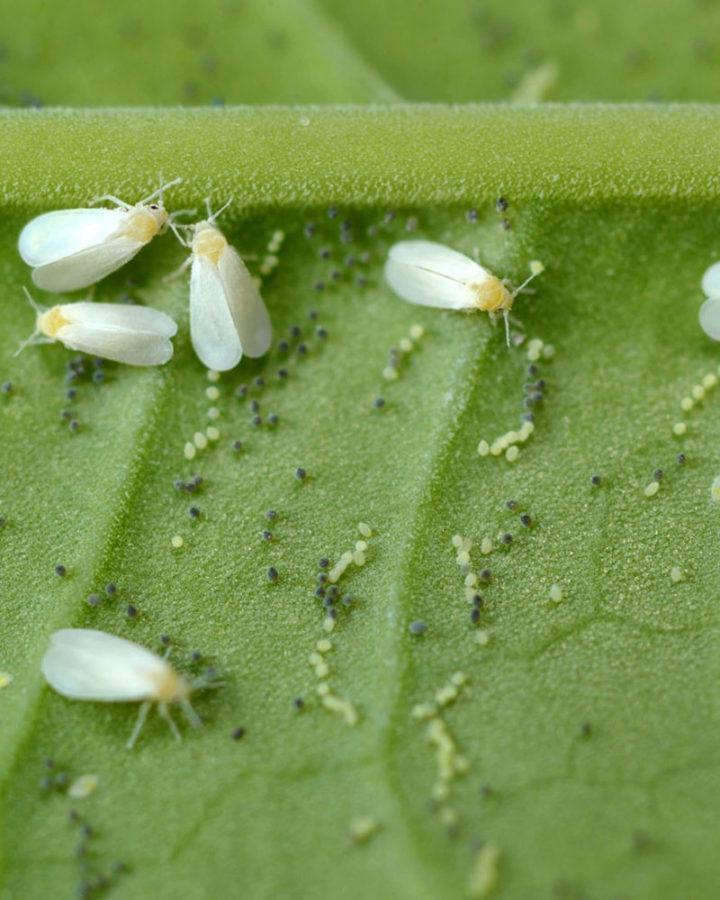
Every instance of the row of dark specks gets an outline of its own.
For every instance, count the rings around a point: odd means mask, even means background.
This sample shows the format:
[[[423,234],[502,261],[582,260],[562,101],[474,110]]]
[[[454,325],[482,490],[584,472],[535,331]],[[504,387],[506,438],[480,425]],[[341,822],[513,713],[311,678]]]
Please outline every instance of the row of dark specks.
[[[103,874],[89,864],[93,828],[75,811],[70,812],[71,821],[79,827],[81,836],[77,851],[80,868],[78,897],[96,896],[110,887],[125,867],[122,863],[113,864],[110,875]],[[333,601],[338,582],[349,565],[364,566],[367,541],[356,541],[355,550],[343,555],[329,571],[322,571],[329,583],[325,599],[326,615],[324,629],[331,632],[338,617]],[[76,357],[68,363],[66,400],[72,403],[77,400],[79,387],[88,381],[100,386],[105,380],[105,361]],[[70,784],[66,773],[56,773],[43,779],[43,790],[65,792],[71,799],[82,799],[97,788],[97,776],[82,776]],[[340,715],[352,726],[359,720],[353,704],[336,696],[325,679],[328,669],[321,664],[316,667],[320,681],[316,690],[323,706]],[[277,372],[278,384],[286,381],[290,374],[288,361],[305,359],[309,349],[298,325],[290,329],[289,340],[281,340],[276,348],[285,365]],[[220,430],[214,423],[197,432],[184,448],[184,458],[189,461],[220,439]],[[206,412],[212,424],[221,418],[221,411],[216,405],[221,398],[219,373],[208,372],[209,385],[205,390],[206,399],[213,404]],[[353,841],[363,844],[379,827],[372,817],[359,816],[350,823],[350,834]],[[95,609],[107,606],[108,602],[117,600],[118,588],[115,582],[108,582],[102,591],[90,593],[86,598],[87,607]],[[196,495],[205,489],[203,476],[194,474],[188,477],[174,479],[174,488],[178,493]],[[267,276],[278,263],[276,253],[281,242],[280,233],[275,233],[259,271]],[[238,399],[245,399],[250,391],[261,392],[266,386],[264,377],[257,377],[251,387],[240,385],[235,392]],[[259,401],[256,396],[249,401],[253,428],[261,425]],[[79,430],[79,419],[68,409],[63,409],[61,417],[74,433]],[[136,620],[141,612],[134,603],[123,604],[126,618]],[[317,642],[316,654],[326,654],[333,648],[329,639],[323,638]],[[319,323],[315,328],[315,337],[321,343],[328,337],[328,331]],[[66,564],[56,563],[54,570],[59,579],[69,575]],[[202,515],[200,508],[193,504],[187,509],[191,519],[198,520]],[[1,393],[9,398],[16,392],[12,382],[5,382]],[[174,549],[180,549],[184,543],[182,536],[176,533],[170,541]],[[245,736],[245,727],[236,727],[230,735],[234,741]],[[0,673],[0,688],[12,683],[12,674]],[[297,480],[304,481],[308,475],[303,467],[296,467],[294,475]],[[265,420],[270,428],[278,425],[279,417],[271,412]],[[236,439],[232,444],[232,452],[238,455],[244,448],[244,443]],[[270,581],[278,580],[277,568],[269,567],[267,574]],[[161,646],[169,647],[171,642],[169,635],[161,635]],[[191,662],[198,663],[202,658],[202,653],[192,653]],[[361,523],[361,534],[370,537],[370,528]],[[263,540],[272,540],[272,533],[266,528],[262,534]],[[341,598],[344,607],[353,601],[347,593]],[[267,519],[274,520],[278,514],[271,509]],[[295,706],[301,708],[304,701],[296,697]],[[310,320],[317,321],[317,313],[310,312]],[[350,269],[355,263],[348,259],[347,264]],[[364,264],[370,261],[363,256],[360,261]]]
[[[265,368],[280,365],[271,378],[266,371],[248,382],[243,382],[230,389],[230,393],[238,403],[246,402],[249,414],[249,425],[254,430],[264,428],[270,432],[281,424],[281,416],[274,410],[264,414],[261,403],[289,380],[296,366],[310,356],[312,349],[320,349],[329,336],[327,328],[318,322],[318,313],[312,309],[308,315],[313,324],[313,338],[305,337],[303,328],[297,323],[289,327],[287,337],[279,340]],[[194,432],[191,440],[185,441],[183,455],[186,461],[199,460],[202,453],[221,443],[222,429],[214,424]],[[213,404],[206,411],[207,417],[215,424],[223,417],[222,401],[224,394],[221,384],[221,373],[208,369],[206,378],[210,383],[204,390],[205,398]],[[260,265],[259,271],[264,278],[270,275],[280,264],[278,253],[285,238],[284,231],[275,231],[267,247],[267,252]],[[178,477],[173,481],[177,491],[195,492],[204,484],[202,476],[194,475],[184,479]],[[235,457],[245,456],[249,448],[247,439],[236,437],[230,441],[230,450]],[[179,550],[185,546],[184,536],[176,532],[170,539],[172,549]],[[192,520],[200,520],[204,514],[198,506],[192,505],[187,511]],[[294,468],[294,478],[303,482],[308,474],[302,466]],[[279,580],[278,569],[272,566],[267,571],[268,579],[272,582]],[[272,532],[265,528],[262,533],[263,540],[272,541]]]
[[[471,552],[474,547],[473,539],[456,533],[450,540],[456,551],[456,563],[462,576],[466,598],[471,605],[469,617],[472,627],[480,625],[487,610],[486,597],[480,591],[489,587],[494,580],[493,571],[486,565],[476,571],[471,562]],[[496,539],[486,535],[481,538],[478,548],[482,556],[487,557],[501,549],[506,551],[514,544],[515,540],[512,532],[500,529]],[[531,529],[535,524],[532,516],[528,512],[522,511],[519,502],[509,498],[504,504],[504,511],[517,514],[519,523],[523,529]],[[490,636],[487,628],[477,628],[475,634],[476,641],[483,646],[489,642]],[[557,585],[552,585],[551,590],[551,599],[558,601],[562,597],[555,597]],[[417,632],[411,625],[411,631]]]
[[[332,207],[327,210],[327,219],[334,223],[339,218],[340,224],[336,234],[328,234],[327,225],[314,222],[307,222],[303,229],[305,237],[314,241],[318,238],[322,243],[316,255],[323,262],[334,263],[327,274],[314,282],[313,287],[318,292],[330,290],[332,286],[347,282],[352,279],[356,287],[362,288],[367,287],[370,282],[368,266],[374,261],[374,256],[369,250],[360,248],[353,252],[342,250],[339,254],[332,248],[332,240],[338,240],[342,248],[368,239],[373,241],[395,232],[398,224],[396,213],[392,210],[386,211],[380,220],[365,227],[364,234],[359,234],[358,229],[362,227],[348,218],[341,218],[339,209]],[[408,216],[402,225],[406,233],[411,233],[418,228],[417,216]]]
[[[65,403],[61,409],[59,414],[61,421],[67,424],[71,433],[77,433],[80,429],[80,422],[72,404],[77,400],[80,388],[84,385],[91,383],[98,386],[105,382],[107,371],[112,364],[103,359],[77,356],[67,362],[66,373]],[[14,382],[7,380],[0,385],[0,393],[9,398],[17,392]]]
[[[500,226],[503,230],[508,231],[512,229],[512,224],[509,218],[505,215],[509,207],[509,203],[507,199],[503,197],[498,197],[495,202],[495,210],[501,217],[499,221]],[[474,224],[478,221],[478,210],[473,208],[467,211],[466,216],[467,221]]]
[[[95,385],[102,385],[106,379],[106,370],[112,365],[100,358],[91,359],[82,356],[78,356],[68,361],[66,381],[69,386],[66,389],[66,400],[72,404],[78,397],[78,391],[83,384],[90,382]],[[67,423],[71,432],[77,432],[80,427],[80,422],[72,408],[65,406],[60,413],[61,419]]]
[[[454,834],[458,827],[458,813],[449,801],[451,785],[457,777],[465,774],[469,768],[468,760],[460,752],[442,713],[445,707],[455,702],[467,684],[464,672],[456,672],[447,684],[437,691],[433,702],[417,704],[412,710],[412,718],[426,723],[426,739],[435,750],[436,778],[432,793],[431,807],[449,833]],[[470,620],[479,644],[486,645],[491,637],[487,629],[477,627],[485,610],[485,598],[479,591],[480,585],[490,585],[493,573],[486,567],[475,573],[469,566],[472,542],[458,534],[453,539],[464,578],[466,593],[471,603]],[[496,881],[499,850],[494,844],[484,844],[477,853],[468,883],[468,895],[482,899],[493,889]],[[519,432],[506,435],[500,439],[508,461],[513,462],[520,450],[509,445],[526,441],[535,429],[532,408],[542,401],[545,383],[534,382],[531,391],[526,390],[525,406]],[[408,336],[391,348],[382,376],[386,382],[396,381],[401,375],[402,365],[408,354],[413,352],[424,333],[422,325],[413,325]],[[503,198],[497,198],[495,209],[502,216],[500,223],[504,230],[510,230],[510,221],[504,214],[510,204]],[[537,377],[538,344],[543,349],[543,342],[535,340],[528,347],[532,366],[531,377]],[[408,630],[415,638],[426,633],[427,625],[423,620],[409,622]],[[372,403],[379,410],[385,406],[385,397],[377,396]],[[475,222],[479,219],[476,209],[466,213],[467,222]],[[531,516],[521,513],[521,523],[528,528],[532,525]],[[500,544],[507,545],[512,542],[512,534],[503,533]],[[544,358],[549,359],[555,352],[549,347]],[[499,454],[493,442],[493,455]],[[482,441],[478,451],[484,455]],[[489,443],[486,452],[490,453]]]
[[[333,563],[328,555],[319,559],[313,598],[322,603],[324,613],[323,628],[327,636],[318,639],[308,658],[317,680],[316,693],[322,706],[327,710],[341,717],[348,726],[355,726],[359,720],[359,713],[351,701],[336,694],[330,683],[332,672],[329,656],[335,648],[329,635],[335,630],[341,610],[350,610],[355,601],[353,595],[341,589],[341,582],[345,579],[350,568],[365,566],[372,530],[367,523],[359,522],[358,527],[360,538]],[[341,264],[336,263],[327,276],[315,281],[313,288],[319,292],[326,292],[334,286],[352,279],[357,287],[363,288],[369,284],[368,266],[373,262],[373,255],[365,249],[354,252],[343,252]],[[349,824],[348,833],[352,842],[359,845],[367,843],[380,829],[380,823],[372,815],[361,815],[353,818]],[[328,244],[325,229],[313,223],[307,223],[304,229],[305,237],[310,240],[321,238],[323,242],[316,254],[323,262],[330,262],[338,258]],[[370,224],[365,231],[368,238],[375,239],[383,233],[393,230],[396,219],[395,212],[387,212],[379,223]],[[349,219],[342,219],[337,237],[341,245],[346,247],[354,241],[357,228]],[[399,363],[401,354],[409,353],[413,348],[403,345],[400,351],[393,354],[389,364]],[[405,223],[406,232],[417,228],[417,220],[411,216]],[[328,221],[338,220],[340,213],[335,207],[327,211]],[[293,702],[296,709],[301,710],[306,706],[302,697],[296,697]],[[381,397],[374,402],[377,409],[385,404]],[[418,340],[423,334],[417,332],[414,336]]]
[[[121,875],[127,871],[127,866],[123,861],[117,860],[111,863],[107,873],[100,871],[93,848],[93,841],[97,832],[86,816],[79,813],[74,807],[69,809],[67,816],[70,824],[77,832],[78,836],[74,854],[77,864],[77,875],[78,879],[76,895],[81,900],[99,896],[116,885]],[[82,802],[96,792],[99,782],[98,776],[91,774],[83,774],[73,779],[65,769],[59,768],[53,758],[47,758],[44,762],[45,773],[41,778],[39,784],[40,789],[45,796],[60,794],[69,800]]]
[[[352,595],[339,596],[338,583],[350,565],[364,566],[368,547],[367,540],[356,541],[354,550],[346,551],[331,568],[328,560],[322,559],[315,596],[323,600],[325,611],[324,631],[330,632],[334,629],[338,614],[335,602],[338,598],[344,608],[352,603]],[[311,657],[319,682],[317,692],[323,707],[343,716],[348,724],[355,725],[359,716],[352,703],[335,696],[326,680],[330,670],[325,657],[332,649],[330,638],[320,638]],[[93,361],[93,371],[88,368],[86,359],[79,357],[69,362],[66,398],[73,402],[77,396],[77,386],[89,377],[95,385],[104,382],[104,361]],[[408,338],[402,338],[398,348],[393,348],[383,378],[393,380],[398,377],[401,360],[415,348],[415,344],[423,335],[422,326],[414,326]],[[220,439],[220,430],[213,424],[198,432],[185,444],[184,455],[188,461]],[[354,820],[350,828],[352,839],[361,844],[378,828],[374,818],[361,816]],[[185,479],[176,479],[174,485],[179,492],[194,494],[202,490],[204,484],[202,476],[193,475]],[[275,254],[282,240],[277,231],[261,267],[261,274],[268,275],[279,262]],[[107,583],[103,593],[93,593],[87,596],[87,604],[94,609],[104,604],[103,596],[113,599],[118,589],[114,583]],[[208,372],[208,378],[211,383],[205,390],[206,399],[215,404],[220,400],[219,373]],[[278,354],[287,355],[292,351],[292,341],[299,341],[302,332],[298,325],[290,329],[290,341],[281,340],[277,348]],[[431,741],[438,747],[439,760],[447,749],[446,735],[436,723],[432,727]],[[370,253],[363,252],[355,256],[345,256],[344,266],[348,271],[371,262]],[[107,885],[107,880],[100,876],[94,880],[86,878],[83,883],[83,896],[88,896],[96,890]],[[376,237],[380,229],[389,229],[396,216],[388,212],[379,225],[370,225],[367,236]],[[252,426],[257,427],[262,424],[258,398],[249,400]],[[343,222],[340,235],[341,244],[352,243],[352,231],[349,222]],[[213,423],[221,417],[221,410],[213,404],[207,411],[207,416]],[[124,607],[128,619],[136,619],[139,610],[133,603]],[[76,418],[63,411],[63,419],[68,420],[72,431],[78,431],[79,424]],[[304,340],[295,347],[297,359],[302,359],[308,351]],[[411,216],[404,224],[407,232],[416,230],[418,220]],[[192,520],[201,518],[200,508],[193,505],[187,510]],[[258,376],[250,389],[260,391],[265,387],[264,378]],[[438,697],[439,705],[452,701],[450,693],[440,691]],[[240,400],[247,396],[249,387],[241,384],[235,392]],[[360,522],[359,529],[362,538],[371,537],[370,527]],[[65,565],[57,564],[54,571],[60,578],[68,574]],[[320,340],[327,338],[327,330],[318,325],[315,336]],[[177,549],[183,546],[182,535],[172,537],[172,546]],[[271,428],[278,423],[278,415],[271,413],[266,421]],[[287,380],[289,373],[287,368],[278,370],[278,381]],[[236,728],[231,736],[237,740],[245,734],[245,728]],[[277,570],[272,566],[268,571],[268,578],[274,582],[278,577]],[[235,440],[232,445],[233,452],[238,453],[243,449],[242,441]],[[297,467],[295,477],[303,481],[306,476],[305,469]],[[13,393],[12,383],[6,383],[2,392],[9,396]],[[364,274],[355,279],[360,287],[368,283]],[[87,785],[96,784],[93,776],[83,776]],[[272,532],[265,530],[262,535],[264,540],[272,540]],[[165,646],[170,646],[169,636],[163,635],[160,641]],[[331,283],[342,280],[333,269]],[[323,259],[330,259],[325,248],[319,252]],[[298,697],[294,703],[298,708],[302,706],[302,700]],[[193,654],[193,661],[200,659],[202,654]],[[329,218],[335,218],[335,212],[329,211]]]
[[[538,363],[539,359],[550,360],[555,356],[555,348],[537,337],[528,342],[526,355],[529,362],[526,371],[528,379],[523,385],[523,407],[520,417],[520,426],[516,429],[512,429],[497,437],[490,442],[484,439],[480,440],[476,451],[482,457],[493,456],[498,457],[503,454],[507,462],[515,462],[520,456],[519,444],[525,444],[535,432],[536,424],[536,409],[543,403],[548,385],[546,379],[541,377]]]
[[[323,629],[328,635],[335,630],[341,608],[348,610],[354,605],[354,596],[341,591],[341,583],[352,566],[361,568],[366,564],[372,530],[366,522],[360,522],[357,527],[361,538],[354,543],[354,549],[343,552],[333,565],[328,557],[323,557],[319,560],[314,593],[315,599],[321,601],[325,612]],[[316,691],[324,708],[343,717],[347,725],[354,726],[359,720],[359,715],[353,703],[336,695],[328,681],[331,671],[326,655],[335,647],[329,637],[323,637],[317,641],[315,648],[309,655],[308,660],[318,680]],[[356,838],[359,843],[364,842]]]
[[[438,814],[441,822],[451,834],[458,828],[457,812],[449,803],[450,788],[454,779],[468,770],[469,762],[459,751],[441,712],[444,706],[454,703],[467,681],[465,674],[459,671],[437,692],[433,703],[417,704],[411,712],[414,719],[427,722],[426,739],[435,747],[436,767],[436,780],[432,793],[432,807]],[[479,456],[503,456],[507,462],[515,462],[521,453],[518,445],[526,443],[534,432],[536,408],[543,402],[547,386],[546,380],[540,377],[538,362],[554,358],[555,349],[537,337],[528,342],[526,350],[528,379],[523,386],[523,404],[519,427],[489,441],[481,439],[477,448]],[[456,552],[456,562],[462,575],[466,598],[471,605],[469,620],[475,631],[475,640],[483,647],[490,642],[490,631],[481,625],[487,613],[486,597],[481,591],[489,587],[493,581],[492,569],[485,566],[476,571],[471,564],[472,539],[456,533],[451,540]],[[493,842],[483,842],[476,850],[467,885],[467,896],[484,899],[495,889],[501,852]],[[489,535],[482,538],[479,545],[480,554],[488,557],[499,548],[508,549],[514,541],[511,531],[501,530],[496,543]],[[533,518],[514,499],[505,502],[505,510],[517,514],[523,530],[534,526]],[[495,205],[503,230],[509,230],[512,224],[505,214],[509,206],[508,200],[500,196]],[[417,620],[410,623],[409,632],[415,636],[424,634],[428,628],[425,622]],[[552,603],[561,602],[563,594],[559,585],[553,584],[548,592]],[[466,215],[468,222],[477,222],[477,210],[470,210]],[[524,335],[513,335],[516,344],[524,342]]]
[[[512,463],[519,455],[517,444],[525,441],[534,431],[534,415],[530,410],[544,399],[546,384],[545,379],[539,379],[538,360],[553,358],[555,350],[538,338],[528,342],[527,353],[529,364],[527,374],[534,380],[524,385],[525,397],[520,429],[516,432],[512,431],[496,439],[492,443],[482,440],[477,449],[481,456],[505,454],[507,460]],[[437,712],[437,704],[443,697],[436,697],[436,704],[420,704],[413,709],[413,716],[420,720],[429,720],[428,739],[435,744],[438,761],[444,756],[444,763],[438,762],[439,771],[445,771],[445,784],[441,778],[439,795],[442,800],[446,797],[447,784],[453,775],[452,755],[455,751],[454,743],[447,732],[447,726]],[[456,561],[464,578],[466,594],[472,603],[471,622],[478,625],[485,605],[483,596],[477,592],[479,584],[488,585],[493,578],[488,568],[476,573],[470,567],[470,554],[473,544],[471,540],[458,534],[451,540],[457,552]],[[476,897],[485,897],[496,885],[500,850],[493,843],[484,843],[478,850],[468,884],[468,895]],[[708,372],[682,399],[680,405],[683,412],[687,414],[706,399],[707,395],[718,385],[720,372],[720,366],[717,372]],[[658,494],[664,473],[662,469],[656,469],[649,484],[644,489],[645,496],[651,498]],[[560,584],[551,584],[547,595],[551,604],[559,604],[565,597]],[[444,807],[442,818],[444,824],[452,829],[456,824],[454,810]],[[485,536],[480,543],[480,553],[490,555],[495,548],[491,538]],[[683,421],[674,424],[672,431],[675,437],[682,437],[688,432],[687,424]],[[418,636],[426,631],[425,622],[417,621],[410,624],[409,631]],[[681,568],[676,566],[670,570],[670,580],[676,584],[684,578]],[[597,489],[604,485],[604,480],[598,473],[590,477],[591,488]],[[711,487],[712,498],[720,503],[720,476]],[[486,629],[476,631],[481,643],[486,644],[490,636]],[[500,535],[500,544],[510,545],[513,539],[511,533],[504,533]],[[533,523],[530,515],[523,513],[520,519],[522,525],[529,528]],[[587,737],[591,732],[591,724],[585,721],[581,729],[582,736]],[[682,467],[687,460],[682,452],[676,455],[676,463]],[[505,505],[508,510],[516,511],[519,505],[510,499]],[[439,791],[437,782],[434,792]]]

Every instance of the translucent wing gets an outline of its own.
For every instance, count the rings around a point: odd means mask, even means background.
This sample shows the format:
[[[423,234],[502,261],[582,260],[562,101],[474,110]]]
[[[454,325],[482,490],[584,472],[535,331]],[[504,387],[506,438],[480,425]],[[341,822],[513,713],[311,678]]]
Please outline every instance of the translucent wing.
[[[152,366],[161,365],[169,361],[173,354],[173,346],[168,338],[154,333],[138,332],[109,328],[105,329],[77,324],[70,324],[59,329],[56,334],[56,339],[60,341],[69,349],[133,366]]]
[[[490,274],[484,268],[466,256],[440,244],[426,241],[404,241],[391,246],[385,268],[385,278],[392,289],[402,298],[419,305],[451,309],[466,309],[475,307],[475,295],[468,285],[482,283]]]
[[[224,283],[220,275],[218,267],[204,256],[194,256],[191,269],[190,298],[190,328],[192,345],[197,355],[204,365],[217,371],[226,371],[236,366],[242,357],[242,348],[234,320],[229,307]]]
[[[700,308],[699,313],[699,320],[702,330],[710,337],[714,340],[720,341],[720,298],[712,298],[705,301]]]
[[[225,289],[227,303],[238,335],[243,353],[252,358],[256,358],[266,353],[270,347],[272,336],[271,322],[266,308],[259,291],[241,257],[233,247],[227,246],[220,257],[218,270]]]
[[[121,229],[128,214],[127,210],[98,208],[62,210],[45,213],[31,220],[22,230],[18,242],[18,250],[23,260],[29,265],[35,268],[73,255],[107,241]]]
[[[121,234],[95,246],[88,248],[33,269],[32,276],[33,282],[41,289],[56,293],[78,290],[95,283],[121,267],[136,255],[145,244]]]
[[[711,299],[720,299],[720,262],[716,262],[707,269],[703,275],[702,280],[702,288],[705,296]]]
[[[95,630],[77,629],[64,629],[54,633],[41,665],[45,678],[54,689],[65,696],[76,699],[115,702],[143,700],[153,697],[156,684],[166,677],[169,667],[165,661],[145,648],[119,637]]]
[[[177,326],[173,319],[157,309],[131,304],[118,304],[81,301],[69,304],[65,304],[60,307],[63,316],[74,324],[80,324],[90,327],[124,329],[135,332],[146,332],[170,338],[176,334]]]

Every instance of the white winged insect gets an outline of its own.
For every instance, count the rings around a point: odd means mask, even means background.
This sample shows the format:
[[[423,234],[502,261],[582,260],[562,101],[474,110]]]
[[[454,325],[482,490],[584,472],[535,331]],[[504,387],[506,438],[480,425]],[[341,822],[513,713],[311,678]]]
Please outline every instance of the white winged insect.
[[[130,205],[114,196],[106,195],[92,202],[111,201],[116,204],[115,208],[102,207],[58,210],[42,214],[31,220],[22,230],[18,242],[18,250],[23,260],[33,268],[32,275],[33,282],[42,289],[55,293],[78,290],[97,282],[124,265],[158,234],[165,232],[170,220],[163,201],[163,192],[182,181],[178,178],[161,186],[158,190],[134,205]]]
[[[507,342],[509,346],[509,313],[515,298],[531,280],[544,270],[543,264],[536,260],[530,263],[530,276],[517,288],[510,290],[507,282],[498,278],[478,263],[461,253],[441,244],[423,240],[397,242],[390,248],[385,268],[385,278],[395,293],[411,303],[438,308],[470,311],[477,310],[488,312],[493,319],[499,314],[504,316]]]
[[[709,337],[720,342],[720,262],[716,262],[707,269],[703,275],[701,285],[706,298],[699,311],[699,321],[702,329]]]
[[[196,728],[203,723],[190,704],[190,695],[196,688],[220,686],[202,676],[191,680],[175,671],[166,659],[139,645],[120,637],[102,631],[87,629],[63,629],[51,634],[50,645],[43,658],[41,666],[45,679],[57,692],[70,699],[101,702],[141,702],[137,720],[127,744],[128,750],[133,747],[141,731],[153,702],[157,704],[159,713],[167,722],[175,738],[182,739],[169,711],[169,705],[175,703],[180,705],[189,723]]]
[[[190,239],[185,240],[174,230],[180,242],[191,250],[191,255],[175,275],[191,266],[190,293],[190,330],[192,345],[198,357],[209,370],[224,371],[234,368],[244,355],[255,359],[266,353],[270,346],[272,335],[270,318],[257,286],[239,254],[228,242],[216,225],[217,219],[231,201],[227,202],[217,213],[213,214],[207,199],[208,218],[189,227]]]
[[[28,291],[24,289],[27,298],[36,313],[36,328],[32,335],[22,343],[16,354],[20,353],[26,346],[60,341],[66,348],[134,366],[153,366],[165,364],[174,355],[171,339],[177,332],[177,325],[167,314],[153,308],[134,305],[81,301],[44,308],[35,303]]]

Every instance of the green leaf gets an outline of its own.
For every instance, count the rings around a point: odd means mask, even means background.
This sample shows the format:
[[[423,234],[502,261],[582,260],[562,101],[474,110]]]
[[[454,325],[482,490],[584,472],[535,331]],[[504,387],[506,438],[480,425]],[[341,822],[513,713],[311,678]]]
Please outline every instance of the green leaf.
[[[3,465],[0,499],[1,668],[14,678],[0,693],[4,896],[64,896],[120,859],[128,870],[111,878],[119,897],[181,896],[454,898],[496,884],[497,897],[712,897],[717,883],[717,681],[718,507],[709,500],[718,465],[720,386],[684,415],[679,402],[720,360],[697,324],[700,274],[717,257],[718,111],[699,107],[443,108],[4,113],[0,133],[3,286],[0,378],[13,386],[0,400]],[[19,288],[30,280],[15,251],[15,235],[29,216],[111,190],[131,200],[155,183],[157,171],[186,179],[168,198],[172,206],[236,197],[222,227],[243,254],[262,256],[274,229],[286,232],[277,267],[262,286],[277,334],[272,353],[221,378],[217,403],[205,394],[210,383],[188,344],[186,282],[163,280],[185,257],[171,236],[157,240],[128,267],[97,286],[96,299],[118,300],[125,292],[180,319],[175,359],[159,371],[107,365],[103,384],[80,378],[75,399],[65,398],[67,353],[60,345],[13,351],[33,326]],[[136,709],[67,701],[45,687],[38,666],[51,632],[63,626],[98,627],[160,650],[160,635],[171,635],[178,668],[218,667],[227,685],[196,697],[206,726],[177,743],[154,715],[131,754],[124,749]],[[414,308],[392,296],[381,280],[385,250],[407,230],[479,256],[497,274],[519,283],[536,257],[547,269],[513,309],[527,334],[556,346],[556,356],[538,363],[547,388],[532,435],[515,463],[476,454],[477,443],[516,428],[523,408],[527,344],[509,351],[486,317]],[[468,682],[440,714],[469,771],[450,780],[447,799],[431,805],[438,767],[425,723],[411,714],[460,672]],[[356,598],[328,635],[322,603],[314,595],[319,558],[335,561],[359,539],[358,522],[372,525],[366,565],[348,569],[340,588]],[[480,624],[473,624],[451,537],[472,537],[471,568],[493,571]],[[331,690],[359,711],[355,726],[321,705],[310,655],[326,637]],[[81,801],[39,784],[58,773],[98,775],[98,791]],[[216,405],[220,439],[188,462],[182,450]],[[427,332],[402,359],[397,381],[383,379],[388,353],[417,323]],[[364,844],[348,835],[364,816],[379,826]],[[91,609],[85,598],[113,581],[119,593]],[[192,496],[172,485],[197,473],[205,482]],[[643,495],[657,468],[664,472],[656,498]],[[71,809],[93,828],[84,844]],[[262,426],[251,425],[251,399],[258,399]],[[60,414],[66,408],[80,423],[74,434]],[[687,437],[672,436],[678,420],[688,421]],[[548,600],[552,584],[562,586],[562,603]],[[483,536],[496,546],[487,558],[479,552]]]

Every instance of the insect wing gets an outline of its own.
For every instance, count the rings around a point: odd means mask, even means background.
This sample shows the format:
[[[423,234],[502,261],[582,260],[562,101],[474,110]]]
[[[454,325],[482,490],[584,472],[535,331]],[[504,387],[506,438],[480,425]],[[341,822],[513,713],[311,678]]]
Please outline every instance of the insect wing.
[[[385,278],[392,289],[403,299],[419,305],[451,309],[465,309],[475,307],[475,295],[467,285],[480,283],[488,277],[488,271],[466,256],[443,245],[425,241],[405,241],[391,246],[385,268]]]
[[[720,262],[716,262],[705,271],[702,278],[702,288],[706,297],[712,299],[720,299]]]
[[[18,250],[23,260],[32,267],[44,266],[48,264],[75,254],[108,241],[121,229],[128,214],[124,209],[77,209],[53,211],[38,216],[30,221],[22,230],[18,242]]]
[[[260,357],[267,352],[271,344],[272,332],[270,318],[259,291],[241,257],[233,247],[227,246],[221,255],[218,266],[219,274],[225,289],[226,299],[240,342],[243,353],[252,358]]]
[[[714,340],[720,341],[720,298],[716,299],[709,299],[704,302],[700,308],[699,313],[699,320],[702,330],[710,337]]]
[[[167,674],[168,664],[149,650],[122,638],[95,630],[75,629],[63,629],[52,634],[50,646],[42,660],[42,671],[49,684],[57,691],[65,696],[76,699],[115,702],[142,700],[153,697],[155,684]]]
[[[190,328],[192,345],[199,359],[210,369],[218,371],[226,371],[236,366],[242,357],[242,348],[234,320],[229,307],[224,283],[215,264],[203,256],[195,256],[192,263],[190,289]]]
[[[174,320],[164,313],[154,308],[132,304],[88,302],[81,301],[75,303],[62,305],[60,309],[64,317],[74,324],[80,324],[90,327],[125,329],[129,331],[150,333],[169,338],[173,337],[177,331],[177,326]]]
[[[121,267],[136,255],[145,244],[124,235],[120,235],[105,242],[33,269],[32,276],[33,282],[41,289],[56,293],[78,290],[95,283]]]

